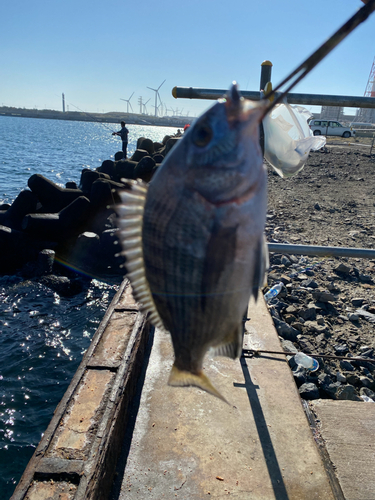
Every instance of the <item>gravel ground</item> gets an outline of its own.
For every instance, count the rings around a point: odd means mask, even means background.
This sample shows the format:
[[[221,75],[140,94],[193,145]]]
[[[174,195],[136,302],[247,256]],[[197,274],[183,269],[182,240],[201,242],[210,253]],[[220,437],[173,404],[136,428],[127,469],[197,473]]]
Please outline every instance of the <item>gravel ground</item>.
[[[315,372],[309,372],[296,365],[293,357],[289,361],[302,397],[306,399],[324,398],[362,400],[364,395],[375,399],[375,259],[305,257],[271,254],[268,281],[269,287],[281,281],[285,284],[277,298],[270,302],[269,306],[284,349],[288,351],[345,356],[348,360],[325,360],[317,358],[321,367]],[[349,247],[374,248],[375,232],[375,154],[370,155],[370,146],[363,143],[338,140],[328,140],[326,149],[311,153],[304,170],[290,179],[282,179],[269,168],[269,204],[266,232],[268,242]],[[364,357],[366,361],[349,361],[351,357]]]

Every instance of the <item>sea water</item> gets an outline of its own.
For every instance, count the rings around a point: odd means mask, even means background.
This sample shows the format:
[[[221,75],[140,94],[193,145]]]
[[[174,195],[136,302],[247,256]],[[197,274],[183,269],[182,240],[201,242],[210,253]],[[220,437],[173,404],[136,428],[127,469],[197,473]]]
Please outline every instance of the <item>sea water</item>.
[[[49,423],[56,407],[68,386],[106,310],[118,288],[117,284],[111,284],[88,277],[82,280],[82,291],[72,297],[64,297],[41,284],[16,276],[0,276],[0,500],[8,500]],[[27,181],[31,175],[39,173],[63,187],[68,180],[79,184],[82,167],[97,169],[105,159],[113,159],[115,153],[121,149],[121,141],[111,133],[120,129],[121,125],[0,116],[0,203],[11,203],[21,190],[27,189]],[[128,125],[129,133],[128,155],[134,153],[138,137],[145,137],[161,142],[165,135],[170,135],[176,132],[175,128]]]

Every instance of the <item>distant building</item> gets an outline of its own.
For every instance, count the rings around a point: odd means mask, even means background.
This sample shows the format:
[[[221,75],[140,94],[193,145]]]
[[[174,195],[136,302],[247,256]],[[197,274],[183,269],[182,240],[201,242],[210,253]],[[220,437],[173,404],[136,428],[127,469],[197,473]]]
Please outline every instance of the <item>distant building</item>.
[[[343,120],[344,112],[344,108],[342,107],[326,106],[322,106],[321,114],[320,117],[321,119],[332,120],[338,121]]]

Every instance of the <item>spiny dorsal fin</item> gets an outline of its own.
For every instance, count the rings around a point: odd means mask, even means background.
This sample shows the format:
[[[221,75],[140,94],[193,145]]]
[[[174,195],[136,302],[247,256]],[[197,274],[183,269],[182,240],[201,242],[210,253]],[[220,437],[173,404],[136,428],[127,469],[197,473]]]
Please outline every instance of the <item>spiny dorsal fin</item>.
[[[142,242],[142,235],[143,217],[148,185],[139,180],[135,181],[126,179],[126,182],[130,184],[130,189],[119,192],[122,203],[116,207],[118,215],[119,237],[123,250],[119,253],[127,258],[125,265],[127,272],[127,276],[133,288],[133,294],[136,300],[141,303],[142,310],[149,313],[149,319],[154,326],[164,330],[164,326],[157,310],[146,278]]]

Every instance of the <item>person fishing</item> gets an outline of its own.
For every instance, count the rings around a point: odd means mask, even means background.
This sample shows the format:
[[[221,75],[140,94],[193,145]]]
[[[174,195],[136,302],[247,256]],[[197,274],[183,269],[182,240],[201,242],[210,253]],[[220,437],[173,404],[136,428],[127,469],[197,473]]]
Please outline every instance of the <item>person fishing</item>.
[[[128,136],[129,132],[125,125],[126,125],[124,121],[122,121],[121,124],[121,130],[117,132],[113,132],[112,135],[117,135],[121,137],[122,143],[123,158],[124,160],[128,157],[127,156]]]

